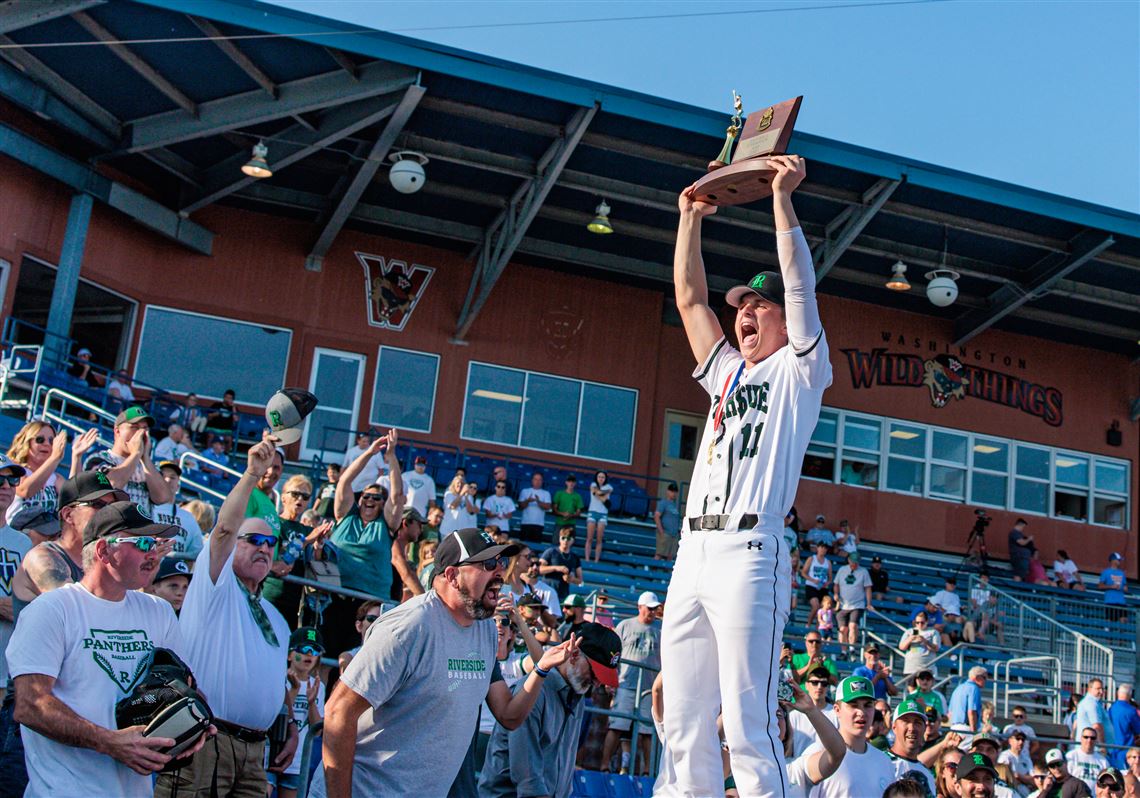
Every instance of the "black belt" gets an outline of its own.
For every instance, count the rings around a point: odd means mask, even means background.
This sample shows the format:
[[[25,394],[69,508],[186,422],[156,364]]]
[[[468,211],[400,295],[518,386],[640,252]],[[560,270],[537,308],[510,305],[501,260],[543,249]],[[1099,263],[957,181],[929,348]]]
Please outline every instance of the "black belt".
[[[256,730],[215,718],[213,723],[219,731],[242,742],[251,743],[256,743],[266,741],[268,734],[266,730]]]
[[[708,515],[688,517],[690,531],[708,531],[723,530],[734,520],[732,515],[726,514],[722,515]],[[740,516],[737,526],[740,529],[750,529],[755,527],[758,522],[757,514],[746,513]]]

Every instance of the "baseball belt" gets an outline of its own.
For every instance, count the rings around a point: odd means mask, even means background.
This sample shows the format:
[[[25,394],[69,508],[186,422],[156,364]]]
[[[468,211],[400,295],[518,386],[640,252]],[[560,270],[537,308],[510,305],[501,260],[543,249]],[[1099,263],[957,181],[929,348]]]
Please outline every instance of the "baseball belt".
[[[721,515],[707,515],[688,517],[689,531],[711,531],[724,530],[732,524],[734,516],[727,514]],[[740,529],[750,529],[756,526],[758,522],[757,514],[748,513],[740,516],[736,525]]]

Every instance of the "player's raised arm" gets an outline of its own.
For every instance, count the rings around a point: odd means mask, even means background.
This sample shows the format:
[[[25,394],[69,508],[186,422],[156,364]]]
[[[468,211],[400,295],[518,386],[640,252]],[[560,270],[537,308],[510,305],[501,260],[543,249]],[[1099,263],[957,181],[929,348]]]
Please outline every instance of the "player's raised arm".
[[[674,277],[676,301],[692,351],[698,363],[704,363],[713,347],[724,335],[717,317],[709,305],[707,282],[700,247],[702,219],[716,212],[716,206],[693,199],[694,184],[683,191],[679,198],[680,217],[674,263]]]
[[[806,165],[803,159],[796,155],[770,156],[769,163],[777,170],[773,182],[773,206],[776,229],[777,248],[784,288],[784,309],[789,342],[795,352],[802,353],[815,343],[822,330],[815,293],[815,275],[809,247],[801,229],[790,196],[806,176]]]

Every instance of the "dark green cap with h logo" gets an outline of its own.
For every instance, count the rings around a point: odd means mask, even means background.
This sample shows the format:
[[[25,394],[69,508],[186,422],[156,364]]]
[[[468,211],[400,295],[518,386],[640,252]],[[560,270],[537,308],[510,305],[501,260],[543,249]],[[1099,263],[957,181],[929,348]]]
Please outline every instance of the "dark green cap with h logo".
[[[784,302],[784,289],[782,277],[778,272],[766,271],[756,275],[744,285],[739,285],[732,288],[726,293],[726,300],[732,307],[739,307],[746,297],[751,294],[756,295],[775,304],[783,306]]]

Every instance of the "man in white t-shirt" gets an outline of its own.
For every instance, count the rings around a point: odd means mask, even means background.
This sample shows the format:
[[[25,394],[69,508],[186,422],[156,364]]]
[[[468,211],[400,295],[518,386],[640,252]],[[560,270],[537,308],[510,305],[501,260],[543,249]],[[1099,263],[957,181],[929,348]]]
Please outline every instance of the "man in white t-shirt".
[[[267,783],[264,762],[267,730],[285,706],[289,626],[274,606],[260,595],[261,584],[270,571],[277,539],[263,517],[244,517],[254,487],[275,462],[277,452],[270,438],[250,448],[244,473],[219,510],[216,526],[198,557],[179,618],[188,661],[214,713],[218,730],[217,744],[208,745],[187,769],[160,775],[154,795],[164,798],[177,794],[209,794],[215,784],[219,795],[267,795]],[[290,723],[287,742],[269,768],[279,770],[290,763],[298,742],[297,728]]]
[[[173,500],[168,487],[151,459],[150,431],[155,420],[141,407],[134,406],[127,408],[118,414],[115,423],[112,449],[92,453],[84,459],[83,469],[104,472],[115,487],[126,491],[131,499],[149,513],[155,504],[163,504]]]
[[[957,642],[960,636],[965,619],[962,612],[961,600],[956,591],[956,579],[952,575],[945,579],[945,586],[943,590],[937,591],[929,600],[942,610],[944,622],[942,643],[945,647]]]
[[[380,477],[387,473],[387,466],[384,461],[383,455],[378,453],[370,459],[352,481],[351,486],[353,494],[358,494],[371,485],[380,483]],[[346,469],[370,447],[374,436],[373,432],[359,432],[356,437],[355,445],[349,448],[344,458],[342,467]]]
[[[1098,740],[1097,730],[1091,726],[1081,729],[1079,737],[1079,748],[1070,749],[1065,756],[1068,772],[1085,783],[1092,794],[1096,794],[1096,778],[1098,773],[1109,766],[1109,762],[1105,756],[1097,751],[1095,747]]]
[[[925,743],[927,721],[924,707],[915,699],[903,699],[896,708],[892,725],[894,741],[890,749],[885,752],[893,766],[896,779],[907,777],[926,782],[930,796],[936,793],[936,782],[934,774],[919,761],[918,757]]]
[[[32,547],[32,542],[28,536],[6,524],[0,524],[0,693],[7,684],[8,675],[4,652],[14,627],[12,612],[12,583],[23,557]],[[15,487],[27,471],[0,453],[0,521],[4,516],[15,495]]]
[[[830,777],[837,769],[847,753],[847,746],[834,721],[834,711],[830,717],[800,689],[792,685],[795,703],[780,701],[776,714],[781,739],[785,739],[793,723],[792,718],[804,717],[814,730],[813,737],[819,741],[819,747],[809,756],[798,756],[788,761],[786,767],[788,782],[784,793],[787,798],[807,798],[812,787]]]
[[[171,424],[167,430],[167,436],[155,444],[152,457],[155,462],[172,461],[177,462],[182,455],[188,452],[196,451],[193,446],[189,444],[184,428],[178,424]],[[187,463],[193,463],[189,459]]]
[[[895,768],[884,753],[868,744],[866,733],[874,714],[874,692],[870,681],[862,677],[848,677],[841,681],[837,690],[835,707],[839,724],[839,730],[848,749],[839,767],[833,775],[811,788],[809,795],[813,798],[848,798],[859,795],[880,795],[894,779]],[[823,745],[817,741],[804,752],[804,756],[811,756]]]
[[[494,526],[504,532],[510,533],[510,520],[516,509],[514,501],[507,494],[508,482],[504,479],[495,481],[494,488],[494,493],[486,498],[483,503],[483,509],[486,515],[486,525]]]
[[[437,499],[436,486],[431,476],[426,473],[427,462],[425,456],[415,456],[413,469],[402,474],[403,485],[405,494],[405,506],[415,507],[421,516],[426,518],[429,506],[437,506]]]
[[[518,498],[518,506],[522,511],[519,533],[522,539],[531,542],[542,542],[545,525],[546,513],[551,509],[552,501],[550,493],[543,488],[543,477],[541,473],[537,472],[532,474],[530,486],[521,491]]]
[[[1019,795],[1026,795],[1036,786],[1033,779],[1033,763],[1027,743],[1027,736],[1024,731],[1016,730],[1006,736],[1008,748],[1000,753],[997,762],[1008,766],[1014,778],[1014,785]]]
[[[152,579],[175,528],[156,522],[133,502],[115,502],[97,511],[83,533],[83,580],[46,593],[23,610],[7,652],[16,691],[15,720],[21,724],[29,781],[25,795],[31,798],[101,794],[141,798],[152,795],[151,774],[160,770],[171,759],[161,751],[175,744],[174,739],[142,736],[143,726],[116,729],[115,704],[131,692],[146,671],[147,656],[158,646],[183,654],[183,646],[176,619],[169,603],[140,591]]]
[[[169,460],[158,463],[160,473],[172,492],[174,499],[170,502],[154,506],[152,512],[156,519],[164,523],[171,524],[180,528],[173,544],[173,553],[185,555],[190,558],[196,558],[202,548],[204,541],[203,533],[195,517],[177,503],[180,490],[180,483],[182,472],[180,465],[176,461]]]
[[[833,725],[837,725],[837,716],[833,705],[828,700],[828,693],[831,684],[830,680],[831,674],[822,664],[805,675],[804,690],[809,700]],[[787,720],[792,732],[792,755],[797,758],[811,745],[819,740],[818,733],[808,714],[802,711],[788,714]]]

